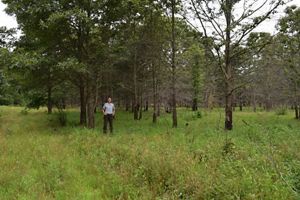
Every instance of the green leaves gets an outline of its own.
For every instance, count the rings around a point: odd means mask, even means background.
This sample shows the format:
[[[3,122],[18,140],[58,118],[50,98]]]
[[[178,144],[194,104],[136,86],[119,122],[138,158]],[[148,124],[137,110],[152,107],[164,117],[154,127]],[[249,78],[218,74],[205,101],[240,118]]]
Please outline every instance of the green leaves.
[[[16,31],[15,29],[8,29],[5,27],[0,27],[0,48],[3,47],[7,48],[11,47],[14,41],[15,41],[15,37]]]
[[[13,63],[15,63],[9,68],[13,69],[20,70],[22,71],[27,69],[29,70],[33,70],[39,67],[38,65],[42,62],[42,59],[45,59],[37,52],[31,52],[25,51],[20,49],[20,50],[14,53],[13,59]]]
[[[292,6],[285,9],[286,16],[282,17],[279,21],[277,28],[278,28],[280,32],[277,37],[278,42],[282,43],[281,44],[281,49],[283,52],[284,57],[283,58],[287,63],[286,67],[289,75],[291,76],[293,80],[298,79],[297,77],[299,76],[300,70],[299,60],[300,54],[299,55],[300,49],[300,8],[294,7],[296,6]]]
[[[287,8],[286,7],[285,14],[286,12],[286,16],[280,19],[278,26],[278,28],[282,33],[294,35],[298,35],[299,38],[300,32],[300,8],[294,7],[296,6],[292,6]]]
[[[63,71],[67,72],[71,70],[79,73],[85,73],[87,72],[86,65],[80,62],[75,58],[68,58],[58,63],[58,67]]]

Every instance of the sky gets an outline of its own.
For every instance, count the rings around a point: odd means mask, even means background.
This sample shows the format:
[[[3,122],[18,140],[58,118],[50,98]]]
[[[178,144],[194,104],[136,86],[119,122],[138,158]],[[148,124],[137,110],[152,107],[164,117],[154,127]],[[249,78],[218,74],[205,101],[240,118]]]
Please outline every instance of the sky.
[[[5,13],[4,9],[6,8],[5,4],[3,4],[1,0],[0,1],[0,27],[3,26],[5,26],[9,28],[16,28],[18,25],[16,21],[15,17],[11,16],[9,16]]]
[[[260,32],[269,32],[273,34],[276,32],[275,26],[278,20],[284,13],[284,8],[280,8],[282,9],[279,9],[277,14],[271,19],[266,21],[259,26],[259,27],[255,29],[255,31]],[[0,1],[0,27],[3,26],[5,26],[9,28],[17,28],[18,25],[16,21],[15,17],[7,15],[4,10],[6,8],[5,4],[3,4],[1,0]],[[300,7],[300,0],[291,0],[291,2],[286,5],[296,5]],[[260,1],[262,0],[258,0],[256,1]]]
[[[271,19],[265,21],[259,26],[254,30],[257,32],[269,32],[273,34],[276,33],[276,28],[275,28],[278,21],[283,15],[284,17],[284,9],[289,6],[294,5],[298,5],[296,6],[300,7],[300,0],[291,0],[291,1],[284,6],[285,7],[280,7],[278,10],[277,9],[278,13],[274,15]],[[260,1],[262,0],[258,0],[256,1]]]

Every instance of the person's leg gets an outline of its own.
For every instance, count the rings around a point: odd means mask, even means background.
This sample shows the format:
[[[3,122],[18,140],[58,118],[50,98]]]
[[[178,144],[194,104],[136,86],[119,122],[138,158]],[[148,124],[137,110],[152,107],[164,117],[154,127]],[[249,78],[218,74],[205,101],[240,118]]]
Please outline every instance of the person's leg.
[[[107,132],[107,124],[108,120],[107,119],[107,115],[104,115],[103,118],[103,133],[106,134]]]
[[[113,115],[109,115],[109,123],[110,129],[110,133],[113,133]]]

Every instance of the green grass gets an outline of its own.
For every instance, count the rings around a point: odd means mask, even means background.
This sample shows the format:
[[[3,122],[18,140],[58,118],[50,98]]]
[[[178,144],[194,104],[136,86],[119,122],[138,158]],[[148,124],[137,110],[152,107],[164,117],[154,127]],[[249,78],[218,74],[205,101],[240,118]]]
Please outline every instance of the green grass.
[[[66,127],[60,127],[56,114],[48,115],[44,109],[25,112],[19,107],[0,107],[0,199],[181,199],[300,199],[300,121],[293,119],[292,111],[284,115],[277,115],[273,112],[261,112],[253,113],[248,110],[234,113],[234,130],[230,132],[223,132],[223,110],[202,111],[202,118],[197,118],[194,113],[185,109],[179,109],[179,126],[176,130],[171,128],[171,115],[163,114],[156,125],[151,124],[151,112],[144,112],[142,121],[134,121],[131,113],[118,112],[115,122],[115,132],[113,136],[106,136],[101,133],[102,117],[97,113],[97,129],[91,130],[78,126],[79,114],[75,108],[67,111],[68,122]]]

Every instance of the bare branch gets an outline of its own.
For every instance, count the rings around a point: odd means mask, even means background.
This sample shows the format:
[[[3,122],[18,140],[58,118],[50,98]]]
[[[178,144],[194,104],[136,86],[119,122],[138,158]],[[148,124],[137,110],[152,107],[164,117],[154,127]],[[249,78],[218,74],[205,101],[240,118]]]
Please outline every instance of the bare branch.
[[[275,10],[282,4],[283,0],[281,0],[277,2],[273,8],[272,8],[257,21],[256,22],[252,22],[254,23],[248,27],[250,28],[245,28],[242,32],[241,36],[238,40],[236,44],[240,44],[243,39],[250,33],[259,25],[269,17],[274,11]]]
[[[197,9],[195,4],[194,0],[191,0],[194,10],[199,20],[201,25],[204,32],[205,37],[208,37],[206,29],[203,23],[202,18],[200,15],[200,14]]]

